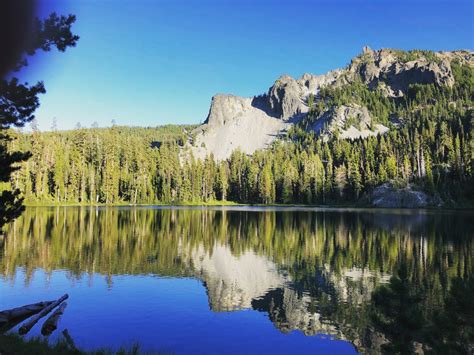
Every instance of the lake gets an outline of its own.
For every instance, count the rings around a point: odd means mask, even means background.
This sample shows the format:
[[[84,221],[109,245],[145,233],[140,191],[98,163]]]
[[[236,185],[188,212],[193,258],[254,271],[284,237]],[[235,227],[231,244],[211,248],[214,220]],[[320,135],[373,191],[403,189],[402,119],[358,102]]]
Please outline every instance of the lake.
[[[97,207],[31,207],[10,226],[0,245],[0,310],[60,297],[64,292],[69,294],[68,305],[57,330],[50,338],[51,343],[62,337],[61,331],[67,328],[78,347],[83,350],[102,348],[116,349],[139,344],[142,351],[184,354],[217,354],[250,353],[293,354],[378,352],[387,343],[402,347],[422,339],[433,348],[462,346],[461,322],[473,309],[464,309],[452,303],[463,302],[470,307],[468,291],[472,290],[474,218],[473,211],[441,211],[231,207],[225,208]],[[40,336],[40,325],[36,325],[26,337]]]

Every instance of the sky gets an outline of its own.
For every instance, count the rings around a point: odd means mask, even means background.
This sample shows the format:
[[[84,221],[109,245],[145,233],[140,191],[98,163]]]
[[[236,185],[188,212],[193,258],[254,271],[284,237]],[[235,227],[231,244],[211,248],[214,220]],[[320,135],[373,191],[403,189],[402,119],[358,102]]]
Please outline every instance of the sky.
[[[153,126],[168,124],[196,124],[206,120],[212,96],[218,93],[229,93],[241,96],[252,96],[266,92],[276,79],[283,74],[299,77],[306,72],[320,74],[344,66],[367,45],[374,49],[384,48],[445,50],[474,49],[474,2],[454,0],[398,0],[331,0],[324,1],[280,0],[39,0],[38,16],[43,17],[55,10],[58,14],[75,14],[77,18],[72,31],[80,36],[78,44],[64,53],[52,52],[36,55],[30,61],[30,66],[20,74],[21,79],[33,83],[43,79],[47,90],[36,113],[37,121],[41,130],[50,130],[54,118],[59,129],[72,129],[79,123],[84,127],[89,127],[96,121],[100,127],[110,126],[113,119],[118,125]]]

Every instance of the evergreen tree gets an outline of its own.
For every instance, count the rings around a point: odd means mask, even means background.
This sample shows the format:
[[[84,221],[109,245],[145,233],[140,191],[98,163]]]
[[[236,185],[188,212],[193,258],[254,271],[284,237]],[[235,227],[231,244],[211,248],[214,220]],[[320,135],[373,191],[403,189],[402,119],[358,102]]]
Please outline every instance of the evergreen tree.
[[[29,152],[9,151],[8,145],[12,138],[7,130],[11,127],[21,127],[34,119],[34,112],[39,106],[38,94],[46,93],[42,82],[30,86],[26,83],[20,83],[18,79],[14,77],[10,79],[4,79],[0,81],[0,164],[2,168],[0,174],[0,183],[8,183],[13,172],[19,169],[19,163],[31,157]],[[75,45],[79,37],[72,34],[71,27],[75,20],[75,15],[59,16],[54,13],[43,21],[36,20],[34,36],[29,47],[25,49],[24,55],[16,65],[16,71],[27,64],[26,55],[33,55],[38,50],[49,51],[53,46],[62,52],[68,47]],[[7,223],[18,216],[23,210],[19,189],[2,188],[0,199],[0,229]],[[40,186],[43,190],[45,183],[42,179]]]

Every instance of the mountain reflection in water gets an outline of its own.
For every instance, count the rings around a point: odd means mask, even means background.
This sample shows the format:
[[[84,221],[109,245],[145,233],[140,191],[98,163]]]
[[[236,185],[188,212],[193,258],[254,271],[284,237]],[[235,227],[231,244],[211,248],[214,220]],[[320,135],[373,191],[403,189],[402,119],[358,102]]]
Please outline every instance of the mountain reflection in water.
[[[468,280],[472,276],[473,264],[472,237],[474,233],[471,212],[457,212],[353,210],[236,209],[154,208],[28,208],[22,217],[11,225],[1,245],[0,268],[3,293],[23,287],[17,278],[21,270],[26,286],[34,280],[36,269],[52,276],[56,270],[65,270],[71,282],[105,274],[110,289],[114,290],[114,279],[123,275],[130,277],[150,275],[172,278],[190,278],[201,280],[206,289],[209,307],[212,312],[233,312],[247,309],[263,312],[281,334],[298,331],[307,336],[322,334],[348,341],[360,352],[379,351],[384,343],[397,341],[374,322],[371,295],[382,285],[389,285],[390,279],[403,264],[408,270],[407,284],[421,294],[420,306],[426,325],[430,313],[442,314],[453,280]],[[30,301],[38,301],[33,292]]]

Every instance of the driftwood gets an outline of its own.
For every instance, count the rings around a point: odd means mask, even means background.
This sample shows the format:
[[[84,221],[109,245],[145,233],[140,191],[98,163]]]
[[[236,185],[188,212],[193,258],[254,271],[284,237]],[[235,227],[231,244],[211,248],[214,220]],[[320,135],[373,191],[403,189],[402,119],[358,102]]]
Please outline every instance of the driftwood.
[[[29,332],[29,331],[40,319],[46,315],[57,306],[62,303],[62,302],[68,298],[68,294],[65,294],[60,298],[44,308],[41,312],[32,317],[32,318],[19,328],[19,332],[22,336],[23,335]]]
[[[57,329],[57,324],[66,307],[67,307],[67,303],[63,302],[54,312],[43,324],[41,331],[41,332],[44,336],[48,336]]]
[[[71,350],[76,351],[78,351],[77,347],[76,347],[74,342],[67,329],[64,329],[62,332],[63,335],[67,343]]]
[[[44,302],[41,302],[33,304],[26,305],[12,309],[6,310],[0,312],[0,327],[5,325],[18,319],[24,319],[29,317],[39,312],[49,305],[53,303],[53,301],[48,301]]]

